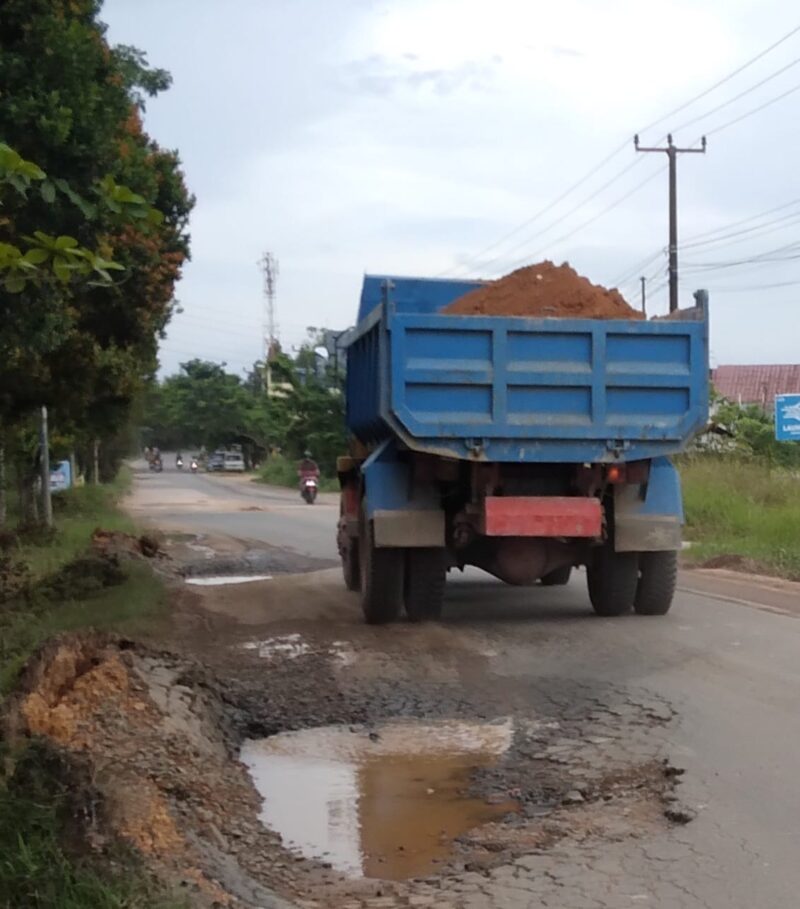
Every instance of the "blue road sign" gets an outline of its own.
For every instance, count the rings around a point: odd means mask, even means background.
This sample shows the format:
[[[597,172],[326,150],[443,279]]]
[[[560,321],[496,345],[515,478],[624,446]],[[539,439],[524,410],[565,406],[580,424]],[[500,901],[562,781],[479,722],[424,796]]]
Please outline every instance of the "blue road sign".
[[[58,492],[70,488],[72,484],[71,469],[70,461],[66,460],[61,462],[51,470],[50,481],[50,487],[52,492]]]
[[[776,439],[780,441],[800,441],[800,394],[784,394],[775,396],[775,417]]]

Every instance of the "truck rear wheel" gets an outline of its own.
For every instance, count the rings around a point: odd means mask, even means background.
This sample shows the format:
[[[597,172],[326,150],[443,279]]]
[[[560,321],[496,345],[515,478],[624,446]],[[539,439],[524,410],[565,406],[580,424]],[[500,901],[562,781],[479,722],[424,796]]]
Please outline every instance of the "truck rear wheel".
[[[670,609],[674,595],[677,581],[678,555],[677,551],[644,552],[639,555],[639,576],[634,603],[635,612],[640,615],[665,615]]]
[[[618,616],[630,612],[636,595],[638,578],[638,557],[636,553],[615,552],[608,544],[596,551],[593,561],[587,568],[587,580],[589,594],[592,606],[596,614],[602,616]]]
[[[358,592],[361,588],[361,578],[359,554],[356,540],[349,540],[343,549],[341,556],[343,575],[344,581],[347,589],[354,592]]]
[[[348,524],[344,508],[343,500],[340,504],[340,517],[337,529],[337,546],[341,561],[344,581],[348,590],[355,592],[360,591],[361,583],[359,557],[359,540],[350,536],[348,532]]]
[[[540,581],[543,586],[563,586],[568,583],[571,575],[572,566],[567,565],[550,572],[541,577]]]
[[[360,524],[358,558],[360,570],[360,582],[362,609],[366,622],[370,624],[382,624],[394,621],[398,618],[403,601],[405,563],[404,550],[397,548],[379,548],[375,546],[373,525],[362,512]]]
[[[439,619],[442,611],[446,576],[446,568],[444,550],[436,548],[409,548],[406,553],[405,586],[404,594],[405,610],[409,621],[414,622]]]

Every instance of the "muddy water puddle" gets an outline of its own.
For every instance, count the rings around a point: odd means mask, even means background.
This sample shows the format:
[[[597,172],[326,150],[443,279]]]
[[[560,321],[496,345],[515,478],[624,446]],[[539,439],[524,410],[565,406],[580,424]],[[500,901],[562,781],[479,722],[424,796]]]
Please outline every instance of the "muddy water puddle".
[[[467,794],[474,769],[494,764],[511,746],[513,728],[510,719],[502,722],[481,724],[447,722],[438,724],[394,723],[370,731],[360,727],[327,727],[281,734],[262,740],[245,742],[240,756],[264,800],[260,819],[267,826],[280,833],[286,846],[310,859],[319,860],[352,877],[395,879],[429,875],[458,852],[457,838],[476,827],[501,818],[518,808],[516,803],[489,804]]]

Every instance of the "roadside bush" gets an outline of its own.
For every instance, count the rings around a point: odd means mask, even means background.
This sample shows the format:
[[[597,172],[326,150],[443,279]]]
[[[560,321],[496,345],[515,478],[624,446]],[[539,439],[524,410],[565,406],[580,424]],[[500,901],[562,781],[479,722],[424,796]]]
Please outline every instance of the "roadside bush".
[[[767,458],[741,457],[734,455],[704,455],[679,460],[679,466],[682,478],[686,521],[685,537],[693,543],[689,558],[701,560],[720,555],[739,555],[758,563],[762,570],[800,579],[800,475],[792,470],[770,468]]]
[[[281,455],[272,455],[266,459],[259,469],[260,479],[265,483],[278,486],[295,486],[298,482],[297,465],[293,462]]]

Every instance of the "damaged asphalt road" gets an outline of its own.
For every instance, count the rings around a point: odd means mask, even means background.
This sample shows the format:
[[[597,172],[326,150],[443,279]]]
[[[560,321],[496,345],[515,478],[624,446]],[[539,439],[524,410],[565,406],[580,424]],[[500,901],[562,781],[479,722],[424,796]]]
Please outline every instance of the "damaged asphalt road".
[[[211,537],[176,537],[171,548],[185,574],[239,571],[243,563],[259,565],[270,579],[226,586],[190,587],[177,578],[174,626],[169,638],[143,643],[104,639],[68,639],[45,651],[30,669],[11,711],[18,729],[41,733],[90,767],[109,831],[132,842],[162,875],[187,889],[193,905],[344,907],[432,906],[471,909],[544,906],[565,909],[791,907],[797,903],[800,794],[797,776],[800,623],[796,618],[759,609],[759,587],[736,599],[683,591],[667,619],[598,619],[590,614],[581,577],[565,588],[510,589],[477,574],[453,578],[442,623],[374,628],[361,624],[356,597],[345,592],[337,569],[319,569],[333,549],[333,507],[299,508],[282,492],[253,499],[263,512],[239,511],[243,485],[229,498],[224,482],[167,473],[138,484],[157,488],[162,507],[153,521],[197,533],[203,510],[190,497],[218,498]],[[438,841],[412,876],[397,873],[399,853],[415,848],[413,837],[386,839],[399,812],[375,796],[390,793],[407,765],[435,811],[443,782],[426,781],[440,757],[432,743],[441,729],[458,728],[462,752],[448,773],[457,775],[459,792],[478,814]],[[335,848],[294,843],[292,830],[315,827],[306,798],[342,751],[355,755],[356,809],[340,794],[334,827],[354,815],[367,878],[350,868]],[[265,805],[244,763],[263,740],[291,770],[308,758],[315,769],[287,804],[284,835],[262,823]],[[473,743],[483,735],[496,743],[484,755]],[[264,544],[305,539],[289,551]],[[396,739],[413,755],[389,754]],[[293,523],[296,514],[306,530],[276,531]],[[253,517],[261,520],[261,535],[251,534]]]

